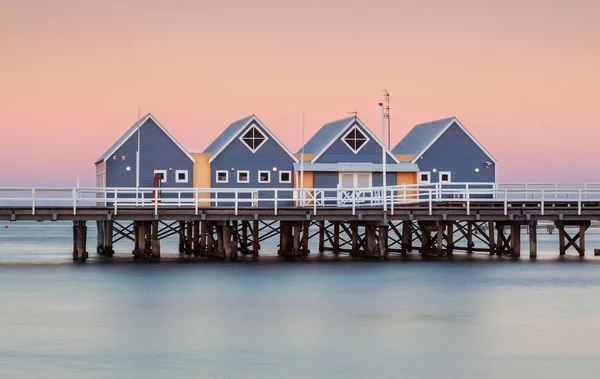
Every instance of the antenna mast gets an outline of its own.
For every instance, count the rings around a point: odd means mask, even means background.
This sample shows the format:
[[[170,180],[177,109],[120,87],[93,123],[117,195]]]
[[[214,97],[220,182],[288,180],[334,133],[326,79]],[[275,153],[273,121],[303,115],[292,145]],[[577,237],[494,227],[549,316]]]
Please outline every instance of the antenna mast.
[[[389,92],[385,89],[384,90],[384,105],[385,103],[384,112],[384,116],[387,121],[388,135],[388,139],[387,143],[388,149],[391,149],[391,133],[390,112],[390,96]],[[385,145],[385,141],[383,141],[384,143]]]

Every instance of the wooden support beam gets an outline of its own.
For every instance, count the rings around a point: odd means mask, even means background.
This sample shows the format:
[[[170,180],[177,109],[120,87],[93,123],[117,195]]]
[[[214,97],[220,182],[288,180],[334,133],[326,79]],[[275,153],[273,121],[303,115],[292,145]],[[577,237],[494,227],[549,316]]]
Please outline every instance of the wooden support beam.
[[[585,233],[589,226],[589,223],[585,222],[580,223],[579,240],[579,254],[581,257],[585,256]]]
[[[533,220],[529,223],[528,227],[529,229],[529,238],[530,254],[530,258],[532,259],[536,259],[537,257],[537,221]]]
[[[447,222],[446,246],[446,250],[447,254],[451,255],[453,254],[454,246],[454,221]]]
[[[310,230],[311,222],[309,221],[304,221],[303,223],[302,230],[303,234],[302,235],[302,255],[307,257],[310,253],[309,244],[310,234]]]
[[[376,246],[376,229],[375,225],[367,224],[366,223],[365,228],[366,248],[365,255],[372,256],[376,256],[375,250]]]
[[[412,251],[412,221],[410,221],[404,220],[406,221],[402,221],[402,235],[401,254],[403,255],[407,255],[408,251]]]
[[[208,239],[207,232],[208,234],[207,227],[207,223],[204,221],[202,221],[200,227],[200,245],[198,254],[201,255],[206,254],[207,248]]]
[[[161,249],[159,235],[159,221],[155,220],[151,222],[151,235],[152,233],[151,242],[151,254],[153,258],[160,258],[161,254]]]
[[[200,255],[201,251],[200,234],[200,221],[193,221],[193,239],[192,244],[193,254],[196,256]]]
[[[378,226],[378,239],[379,255],[380,259],[387,259],[388,257],[388,226],[387,224],[383,224]]]
[[[333,242],[333,253],[335,254],[339,254],[340,252],[340,222],[337,221],[333,223],[334,227]],[[354,249],[354,246],[351,248]]]
[[[494,236],[494,222],[489,220],[488,225],[488,237],[489,253],[491,254],[495,254],[496,252],[496,248]]]
[[[87,230],[86,221],[77,220],[79,221],[73,221],[73,233],[74,239],[73,260],[78,261],[85,261],[88,257],[87,246]]]
[[[101,220],[97,220],[96,223],[97,232],[97,236],[96,253],[100,255],[104,254],[105,232],[105,221]]]
[[[230,226],[228,221],[226,225],[221,227],[222,239],[223,248],[224,252],[224,259],[229,260],[233,258],[232,249],[232,239]]]
[[[107,256],[114,256],[113,240],[114,224],[113,220],[107,220],[106,222],[105,220],[104,243],[104,255]]]
[[[469,221],[467,223],[467,252],[468,254],[472,254],[474,245],[473,238],[473,222]]]
[[[443,255],[444,251],[443,240],[445,226],[443,222],[438,222],[436,226],[437,230],[436,231],[436,246],[437,244],[436,249],[437,255]]]
[[[325,250],[325,221],[320,221],[318,222],[319,228],[319,253],[323,253]]]
[[[179,221],[179,244],[178,249],[179,253],[184,253],[185,251],[185,222],[183,221]]]
[[[359,243],[360,235],[359,237],[358,227],[358,223],[356,222],[350,222],[351,240],[351,250],[350,254],[351,256],[356,255],[360,255],[359,247],[360,247]],[[334,249],[334,253],[336,252]]]
[[[294,222],[292,226],[293,230],[293,239],[292,256],[298,257],[302,254],[300,253],[301,237],[301,224],[298,222]]]
[[[511,255],[514,257],[520,257],[521,249],[521,225],[517,223],[513,223],[510,225],[511,231]]]
[[[258,257],[260,248],[259,241],[259,222],[257,221],[253,221],[252,234],[252,247],[253,255]]]

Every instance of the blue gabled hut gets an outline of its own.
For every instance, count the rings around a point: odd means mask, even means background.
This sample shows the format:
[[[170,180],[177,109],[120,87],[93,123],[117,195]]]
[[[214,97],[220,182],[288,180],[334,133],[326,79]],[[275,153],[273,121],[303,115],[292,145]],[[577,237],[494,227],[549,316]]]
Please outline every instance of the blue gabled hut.
[[[472,186],[472,188],[490,188],[496,180],[495,171],[497,161],[483,146],[460,122],[455,116],[416,125],[391,151],[398,156],[403,156],[419,166],[419,173],[418,180],[420,184],[440,183],[446,188],[465,187],[457,183],[484,183],[488,185]]]
[[[397,184],[415,184],[416,174],[419,170],[416,164],[409,162],[403,162],[397,159],[358,117],[353,116],[328,123],[322,126],[319,130],[304,146],[304,187],[319,189],[348,189],[378,187],[383,185],[383,148],[386,158],[386,181],[388,186],[393,186]],[[327,198],[337,197],[337,200],[327,200],[328,205],[343,205],[353,200],[347,196],[350,192],[324,192]],[[357,201],[367,201],[373,194],[366,190]],[[294,167],[296,171],[300,171],[300,164],[295,162]]]
[[[294,185],[293,166],[298,160],[265,125],[254,114],[231,123],[206,149],[203,154],[207,160],[203,170],[200,170],[210,183],[210,187],[216,189],[237,189],[241,192],[251,189],[279,189],[286,190],[277,193],[277,199],[292,199]],[[276,191],[260,191],[254,205],[269,207],[274,205],[272,201],[260,199],[274,198]],[[234,194],[219,194],[219,199],[233,198]],[[289,206],[293,205],[292,201],[277,202],[279,206]],[[238,194],[239,198],[251,198],[251,193]],[[220,202],[217,204],[231,205],[231,202]]]
[[[193,183],[192,172],[195,159],[166,129],[152,114],[148,114],[134,123],[103,155],[95,161],[97,187],[101,188],[106,187],[135,188],[137,183],[136,171],[139,132],[139,187],[145,188],[153,187],[154,174],[158,173],[163,174],[161,187],[178,188],[191,188]],[[164,195],[174,197],[178,194]],[[187,195],[181,197],[191,197]]]

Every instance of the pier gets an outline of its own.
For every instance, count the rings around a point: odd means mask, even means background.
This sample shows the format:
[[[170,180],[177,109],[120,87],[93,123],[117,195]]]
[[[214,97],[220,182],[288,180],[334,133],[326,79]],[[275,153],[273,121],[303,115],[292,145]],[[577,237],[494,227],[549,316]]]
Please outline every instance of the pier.
[[[582,184],[577,188],[566,188],[558,184],[546,184],[540,189],[527,184],[511,185],[516,188],[495,184],[490,188],[474,188],[476,184],[452,184],[451,189],[440,186],[400,186],[349,190],[321,189],[284,190],[262,189],[241,191],[206,189],[161,189],[160,193],[152,188],[0,188],[0,220],[12,222],[31,220],[43,222],[64,220],[73,221],[73,260],[86,261],[92,248],[96,254],[114,256],[116,242],[129,241],[133,257],[142,260],[155,260],[161,257],[161,241],[168,237],[177,236],[179,254],[233,260],[241,255],[260,256],[262,242],[275,237],[278,242],[277,254],[284,257],[301,258],[315,253],[346,254],[355,257],[385,259],[395,255],[406,256],[412,252],[429,256],[447,256],[458,253],[469,254],[479,252],[516,258],[522,255],[521,233],[529,235],[529,258],[537,258],[537,237],[540,223],[555,227],[559,236],[558,253],[564,256],[569,250],[582,257],[586,252],[585,236],[590,224],[600,221],[600,185]],[[87,227],[90,222],[97,223],[97,246],[87,245]],[[260,206],[269,201],[273,206]]]

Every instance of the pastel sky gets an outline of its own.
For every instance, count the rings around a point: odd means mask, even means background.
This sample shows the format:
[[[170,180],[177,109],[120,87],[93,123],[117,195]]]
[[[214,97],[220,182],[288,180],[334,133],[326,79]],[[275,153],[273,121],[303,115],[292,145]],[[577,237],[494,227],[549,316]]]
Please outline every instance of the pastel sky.
[[[600,21],[600,2],[592,0],[409,0],[314,0],[292,1],[258,0],[103,0],[0,0],[0,186],[59,185],[72,186],[79,174],[82,185],[95,185],[94,161],[136,120],[139,106],[143,114],[151,112],[190,152],[201,152],[230,122],[254,113],[294,152],[301,144],[301,113],[305,110],[307,139],[324,123],[347,116],[353,110],[373,130],[380,134],[380,103],[384,88],[391,93],[392,145],[396,144],[414,124],[450,116],[456,116],[498,160],[498,181],[600,181]]]

